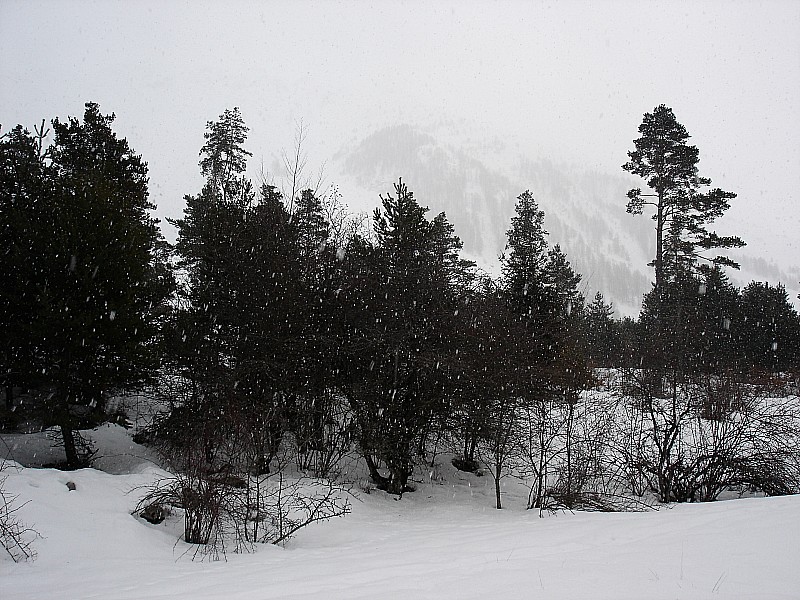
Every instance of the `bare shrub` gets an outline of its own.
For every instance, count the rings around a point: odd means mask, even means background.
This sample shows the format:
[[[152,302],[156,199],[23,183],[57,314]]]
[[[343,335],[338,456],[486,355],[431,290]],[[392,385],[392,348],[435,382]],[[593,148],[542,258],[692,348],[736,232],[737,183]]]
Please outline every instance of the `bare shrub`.
[[[562,402],[553,403],[543,412],[525,418],[525,435],[521,436],[523,462],[517,473],[531,480],[528,508],[537,508],[541,511],[566,509],[570,510],[613,511],[645,510],[652,508],[652,503],[642,497],[644,493],[632,496],[628,472],[620,459],[621,449],[637,445],[620,434],[619,419],[625,414],[619,401],[614,395],[591,390],[581,393],[580,399],[572,403]]]
[[[354,427],[352,412],[345,398],[328,389],[319,395],[308,399],[300,406],[302,413],[294,418],[293,429],[297,449],[296,458],[297,467],[317,477],[325,478],[337,475],[336,470],[342,459],[352,450]]]
[[[345,489],[329,480],[304,476],[289,479],[280,472],[270,478],[253,478],[245,496],[246,503],[240,506],[240,510],[236,520],[237,525],[245,527],[244,539],[248,542],[279,544],[284,543],[303,527],[339,516],[344,516],[350,512],[349,502],[344,496]]]
[[[251,551],[255,543],[283,543],[304,526],[349,512],[349,506],[340,487],[327,480],[304,475],[287,478],[286,472],[290,464],[299,461],[293,437],[287,434],[287,421],[282,398],[278,397],[262,404],[249,404],[232,392],[224,398],[224,409],[216,410],[212,403],[183,404],[151,428],[148,441],[156,446],[170,466],[171,474],[148,489],[137,506],[137,512],[152,504],[175,507],[183,511],[185,542],[198,545],[193,555],[213,559],[223,558],[229,549],[235,552]],[[337,453],[328,454],[320,447],[314,467],[331,472]],[[334,436],[335,426],[324,432]]]
[[[303,476],[289,479],[280,471],[270,475],[249,475],[244,479],[206,477],[191,477],[184,473],[176,473],[155,483],[138,502],[135,511],[139,513],[154,505],[182,509],[184,516],[184,541],[190,544],[198,544],[193,556],[217,560],[224,557],[229,547],[235,552],[251,551],[255,543],[283,544],[303,527],[349,513],[350,507],[344,489],[330,481]],[[237,483],[245,480],[244,487]]]
[[[714,501],[724,490],[743,486],[769,495],[791,493],[799,489],[800,454],[797,449],[800,438],[800,407],[796,396],[777,398],[774,381],[746,382],[730,374],[704,375],[680,381],[666,381],[664,398],[655,395],[649,378],[633,373],[627,379],[628,387],[622,391],[627,402],[620,438],[628,442],[619,446],[631,489],[637,493],[652,491],[663,502]],[[639,387],[630,385],[631,381],[640,383]]]
[[[500,394],[491,399],[488,418],[484,424],[484,429],[477,443],[477,454],[492,475],[495,491],[495,505],[497,509],[502,509],[501,480],[510,475],[510,469],[519,461],[519,400],[508,395]]]
[[[523,464],[519,471],[521,476],[531,481],[527,505],[528,509],[547,509],[547,498],[550,487],[551,476],[556,476],[558,462],[567,461],[567,452],[572,440],[570,438],[574,405],[563,402],[556,402],[552,397],[538,398],[531,404],[522,407],[520,411],[520,441]],[[571,492],[570,475],[564,481],[567,491]]]
[[[548,491],[549,505],[561,508],[588,510],[621,510],[630,503],[620,495],[626,486],[622,483],[624,479],[613,451],[617,407],[613,397],[589,391],[583,394],[583,399],[573,407],[573,424],[565,431],[568,435],[569,453],[564,453],[566,459],[559,462],[556,469],[557,481]]]
[[[27,526],[19,520],[17,512],[25,505],[18,503],[18,496],[8,493],[3,487],[8,476],[5,472],[11,465],[6,461],[0,458],[0,499],[0,545],[15,563],[36,558],[36,553],[32,542],[40,535],[35,530]]]
[[[98,453],[95,443],[78,430],[71,430],[72,442],[76,457],[76,461],[74,465],[70,465],[67,460],[49,466],[62,470],[71,470],[91,467]],[[53,447],[64,448],[65,444],[63,432],[62,428],[52,428],[47,430],[46,434]]]

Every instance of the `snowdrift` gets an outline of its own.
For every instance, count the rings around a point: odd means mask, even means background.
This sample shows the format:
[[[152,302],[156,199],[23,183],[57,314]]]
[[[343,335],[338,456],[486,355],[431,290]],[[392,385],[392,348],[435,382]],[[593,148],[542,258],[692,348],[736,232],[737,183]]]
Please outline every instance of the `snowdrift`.
[[[145,487],[164,473],[145,461],[130,469],[132,451],[118,454],[129,468],[126,475],[88,469],[72,472],[7,465],[5,489],[24,505],[17,515],[42,535],[35,543],[38,559],[22,564],[0,559],[0,599],[37,600],[72,598],[156,599],[375,598],[800,598],[800,496],[742,499],[703,504],[673,506],[642,513],[555,513],[540,518],[536,511],[524,511],[526,488],[506,480],[507,510],[494,510],[492,479],[443,468],[399,500],[382,492],[356,490],[351,515],[305,528],[284,547],[260,545],[254,554],[227,554],[227,561],[192,561],[195,548],[180,541],[179,521],[173,518],[154,526],[130,514]],[[123,442],[126,435],[110,427],[100,435]],[[110,471],[116,462],[106,459]]]

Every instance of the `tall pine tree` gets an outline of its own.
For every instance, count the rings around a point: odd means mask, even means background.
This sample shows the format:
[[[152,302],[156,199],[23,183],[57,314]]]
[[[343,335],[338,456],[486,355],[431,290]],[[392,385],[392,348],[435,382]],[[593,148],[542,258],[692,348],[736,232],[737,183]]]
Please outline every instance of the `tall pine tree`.
[[[688,143],[689,135],[685,127],[677,121],[672,110],[662,103],[651,113],[646,113],[639,128],[640,137],[634,140],[635,149],[628,152],[629,161],[622,166],[624,170],[643,178],[652,193],[643,193],[639,187],[628,191],[627,211],[632,214],[642,214],[646,205],[654,208],[653,219],[656,223],[656,254],[654,260],[656,297],[660,296],[667,279],[678,277],[681,270],[692,270],[699,260],[738,268],[735,262],[723,255],[707,255],[708,251],[745,246],[744,242],[736,236],[722,236],[708,230],[708,226],[729,208],[729,201],[737,196],[718,188],[708,189],[712,180],[698,175],[699,150]]]

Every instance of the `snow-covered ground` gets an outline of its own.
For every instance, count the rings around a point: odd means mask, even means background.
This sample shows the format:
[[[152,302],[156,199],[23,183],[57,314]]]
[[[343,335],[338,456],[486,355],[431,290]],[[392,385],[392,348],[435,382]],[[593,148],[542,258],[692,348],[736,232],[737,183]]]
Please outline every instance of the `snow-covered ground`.
[[[98,464],[118,474],[89,469],[69,473],[49,469],[7,468],[5,489],[25,503],[18,516],[43,536],[35,542],[36,561],[17,564],[0,558],[0,598],[4,600],[42,599],[132,599],[407,598],[800,598],[800,496],[743,499],[706,504],[676,506],[643,513],[561,513],[540,517],[536,511],[525,511],[525,489],[507,479],[505,510],[494,510],[492,478],[456,472],[445,461],[437,476],[418,483],[418,490],[398,500],[381,492],[355,492],[351,515],[304,529],[284,547],[260,546],[254,554],[228,554],[226,562],[191,561],[192,547],[178,541],[175,521],[154,527],[130,514],[142,491],[136,488],[151,482],[162,473],[119,427],[104,426],[96,435],[109,456]],[[22,462],[34,460],[35,438],[5,437]],[[65,484],[75,482],[74,492]]]

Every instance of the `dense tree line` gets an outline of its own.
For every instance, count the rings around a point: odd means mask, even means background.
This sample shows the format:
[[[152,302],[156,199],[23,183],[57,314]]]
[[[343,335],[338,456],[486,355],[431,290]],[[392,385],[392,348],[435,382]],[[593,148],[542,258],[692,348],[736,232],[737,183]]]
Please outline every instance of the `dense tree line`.
[[[248,130],[237,108],[208,123],[198,165],[206,183],[187,197],[174,248],[165,243],[148,211],[146,163],[110,130],[113,120],[88,103],[83,120],[53,121],[54,139],[48,146],[44,124],[32,134],[19,125],[0,139],[0,226],[4,281],[0,291],[5,427],[12,427],[25,416],[62,431],[68,467],[82,464],[73,433],[110,417],[104,407],[111,395],[150,384],[169,407],[139,438],[164,450],[183,478],[174,491],[188,507],[200,497],[223,498],[233,476],[248,476],[245,487],[285,468],[289,456],[299,469],[320,477],[333,476],[340,458],[355,448],[376,487],[398,495],[410,489],[414,468],[446,448],[460,469],[476,471],[483,466],[493,475],[499,509],[502,478],[512,470],[531,482],[530,508],[577,503],[600,468],[599,432],[587,430],[593,414],[585,392],[600,385],[600,366],[623,372],[619,395],[639,429],[640,446],[625,449],[633,473],[664,501],[712,498],[707,476],[688,470],[683,435],[698,416],[721,423],[744,403],[742,386],[757,375],[796,371],[800,358],[800,320],[783,287],[754,282],[740,291],[731,284],[721,267],[737,267],[725,255],[709,256],[708,252],[743,246],[744,241],[708,230],[736,195],[714,188],[696,172],[699,154],[667,106],[646,114],[624,169],[644,178],[652,193],[630,190],[628,211],[639,215],[652,204],[656,232],[655,281],[638,318],[619,320],[600,292],[587,304],[565,252],[548,243],[543,214],[530,191],[519,194],[499,277],[490,277],[460,255],[462,244],[444,212],[432,217],[401,178],[368,219],[348,215],[336,191],[301,185],[298,162],[288,164],[293,185],[288,193],[266,182],[256,185],[246,176]],[[771,492],[789,489],[745,474],[751,463],[711,465],[736,472],[720,484],[754,483]],[[197,541],[208,541],[209,524],[186,523]],[[704,494],[685,482],[699,477]]]

